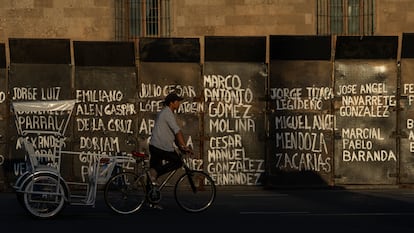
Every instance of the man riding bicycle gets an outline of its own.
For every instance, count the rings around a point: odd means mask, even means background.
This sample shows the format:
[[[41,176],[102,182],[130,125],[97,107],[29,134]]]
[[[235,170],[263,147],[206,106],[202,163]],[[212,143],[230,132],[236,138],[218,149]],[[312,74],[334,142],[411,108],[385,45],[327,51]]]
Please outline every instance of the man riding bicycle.
[[[157,178],[162,175],[176,169],[180,168],[182,165],[182,161],[175,150],[175,144],[181,150],[189,152],[190,150],[185,144],[184,137],[180,127],[178,125],[174,113],[178,109],[183,98],[173,92],[167,95],[163,103],[165,106],[157,115],[149,144],[149,150],[151,155],[150,160],[150,170],[151,180],[154,185],[157,185]],[[163,160],[167,161],[167,163],[163,164]]]

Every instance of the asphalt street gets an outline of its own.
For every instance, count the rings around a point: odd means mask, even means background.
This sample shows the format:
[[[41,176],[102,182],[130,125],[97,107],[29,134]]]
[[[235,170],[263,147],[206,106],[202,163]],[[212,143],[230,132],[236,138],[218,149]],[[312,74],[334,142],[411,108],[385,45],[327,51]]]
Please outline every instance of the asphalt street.
[[[95,207],[87,206],[73,206],[69,205],[54,219],[40,220],[31,218],[17,201],[14,193],[10,192],[0,193],[0,216],[1,232],[131,232],[408,232],[414,232],[414,189],[280,189],[266,190],[260,187],[244,187],[224,188],[218,187],[216,200],[209,209],[201,213],[193,214],[187,213],[179,208],[169,190],[164,191],[162,200],[163,210],[157,210],[146,207],[131,215],[117,215],[111,212],[105,205],[102,192],[99,192]]]

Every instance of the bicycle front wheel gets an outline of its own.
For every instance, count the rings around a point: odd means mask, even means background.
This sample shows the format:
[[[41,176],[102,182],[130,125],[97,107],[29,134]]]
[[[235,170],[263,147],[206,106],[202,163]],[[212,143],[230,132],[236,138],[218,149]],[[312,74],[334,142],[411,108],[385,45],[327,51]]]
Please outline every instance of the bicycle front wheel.
[[[145,200],[145,187],[141,177],[133,173],[129,172],[123,172],[118,174],[117,174],[109,179],[105,186],[104,195],[104,200],[108,207],[116,213],[121,214],[129,214],[135,212],[141,208]]]
[[[178,180],[176,184],[174,193],[177,204],[183,209],[188,212],[200,212],[206,210],[213,202],[215,198],[216,194],[216,190],[214,182],[211,177],[202,171],[190,171],[183,174]]]

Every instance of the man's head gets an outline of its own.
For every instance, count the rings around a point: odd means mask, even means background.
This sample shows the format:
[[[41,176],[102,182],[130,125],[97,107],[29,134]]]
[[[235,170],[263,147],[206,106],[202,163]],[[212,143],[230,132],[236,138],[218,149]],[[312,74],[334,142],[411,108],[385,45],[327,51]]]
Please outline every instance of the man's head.
[[[184,99],[176,94],[176,93],[173,92],[169,94],[165,97],[164,104],[167,106],[171,105],[169,104],[174,102],[176,101],[180,101]]]

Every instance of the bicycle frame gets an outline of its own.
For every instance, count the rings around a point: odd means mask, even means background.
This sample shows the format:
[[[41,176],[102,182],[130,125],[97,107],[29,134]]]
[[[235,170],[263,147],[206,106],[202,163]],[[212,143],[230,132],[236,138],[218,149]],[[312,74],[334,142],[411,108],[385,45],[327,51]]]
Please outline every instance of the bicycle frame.
[[[179,174],[174,185],[174,197],[179,207],[188,212],[197,213],[205,210],[213,203],[216,194],[216,190],[214,182],[210,176],[203,171],[191,169],[183,160],[183,155],[179,153],[182,163],[181,169],[179,168],[170,171],[163,175],[161,185],[156,185],[151,182],[150,166],[148,166],[149,156],[143,153],[137,152],[131,152],[140,164],[143,171],[138,173],[126,172],[119,173],[111,178],[106,184],[104,192],[104,199],[109,208],[120,214],[128,214],[133,213],[141,209],[144,203],[148,203],[151,206],[155,207],[161,200],[161,191],[166,187],[168,183],[177,173],[177,171],[183,169],[185,173]]]
[[[166,185],[168,182],[174,175],[178,170],[177,168],[176,170],[170,171],[172,172],[166,173],[168,174],[167,176],[159,186],[159,190],[161,191]]]
[[[166,178],[159,184],[158,188],[160,191],[167,185],[168,181],[170,181],[172,177],[176,174],[178,170],[183,169],[186,174],[188,174],[191,170],[188,166],[183,159],[184,155],[182,152],[177,150],[177,154],[179,155],[182,162],[182,166],[179,168],[171,171],[165,174],[166,176]],[[150,168],[145,166],[144,161],[145,158],[143,158],[142,161],[142,166],[145,172],[147,179],[150,179],[149,169]],[[145,154],[141,154],[141,155],[137,157],[142,157],[144,156],[149,157],[149,156]],[[193,184],[192,185],[193,187]]]

